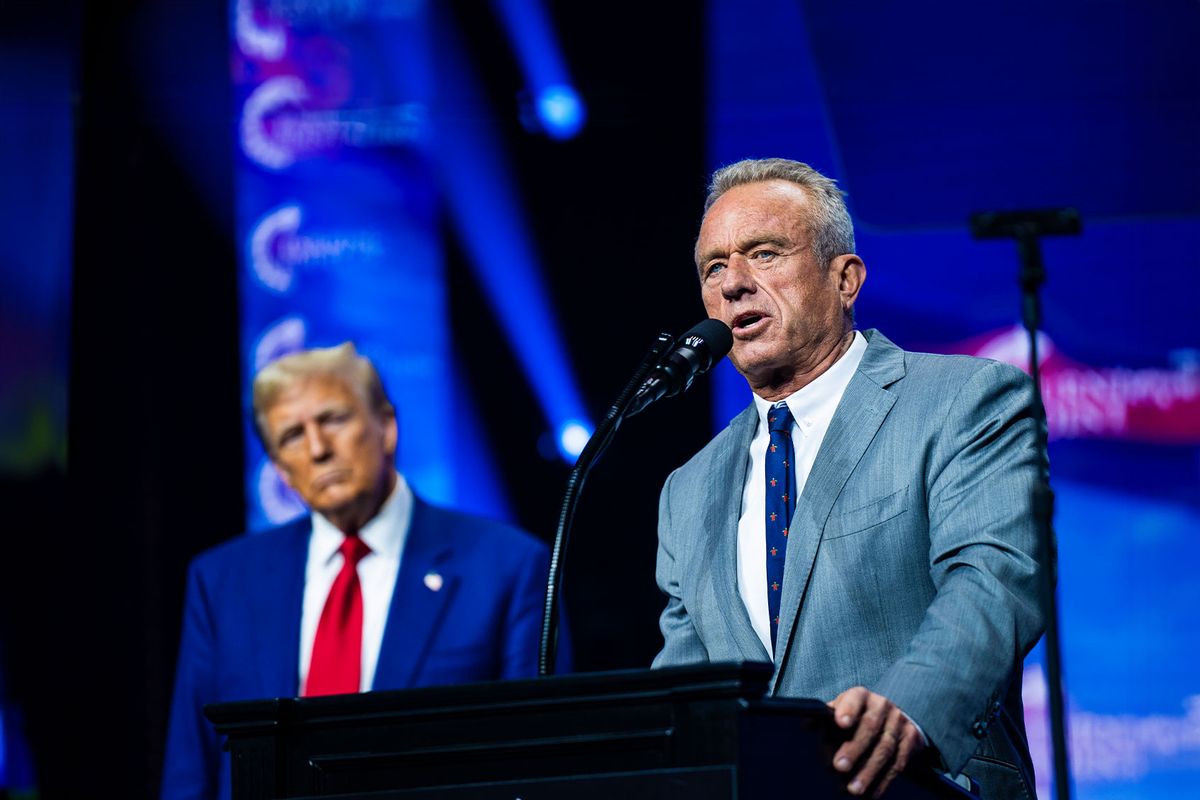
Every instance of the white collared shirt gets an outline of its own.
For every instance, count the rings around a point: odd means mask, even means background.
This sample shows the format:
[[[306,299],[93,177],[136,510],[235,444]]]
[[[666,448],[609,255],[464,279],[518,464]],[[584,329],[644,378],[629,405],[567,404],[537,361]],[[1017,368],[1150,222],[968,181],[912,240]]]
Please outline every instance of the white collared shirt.
[[[413,493],[402,475],[397,474],[396,485],[377,515],[360,530],[359,536],[371,551],[358,562],[358,572],[363,598],[362,660],[360,691],[369,691],[372,687],[391,601],[399,570],[402,552],[410,528],[413,505]],[[299,660],[299,687],[305,686],[318,624],[329,592],[345,561],[339,549],[346,536],[324,516],[314,512],[312,516],[312,532],[309,543],[304,589]]]
[[[765,526],[765,460],[770,434],[766,419],[768,410],[777,404],[753,395],[760,421],[749,449],[750,464],[743,493],[738,529],[738,589],[755,631],[767,652],[773,657],[767,596]],[[803,490],[835,411],[866,350],[867,341],[861,332],[855,331],[853,342],[845,354],[813,381],[780,402],[786,403],[793,416],[792,439],[795,453],[797,503],[803,503]]]

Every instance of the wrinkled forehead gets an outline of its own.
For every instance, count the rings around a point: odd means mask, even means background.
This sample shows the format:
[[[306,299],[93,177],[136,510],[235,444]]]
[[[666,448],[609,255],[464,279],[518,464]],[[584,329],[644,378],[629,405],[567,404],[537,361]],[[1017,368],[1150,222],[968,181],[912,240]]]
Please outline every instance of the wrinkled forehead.
[[[305,416],[330,408],[349,405],[364,408],[368,406],[365,391],[347,376],[334,372],[322,372],[297,375],[280,384],[267,403],[264,412],[268,418],[277,419]]]
[[[727,256],[731,253],[760,242],[787,241],[797,245],[807,238],[810,227],[811,201],[806,190],[797,184],[780,180],[773,180],[735,186],[720,196],[704,215],[694,249],[694,258],[698,266],[711,258]]]

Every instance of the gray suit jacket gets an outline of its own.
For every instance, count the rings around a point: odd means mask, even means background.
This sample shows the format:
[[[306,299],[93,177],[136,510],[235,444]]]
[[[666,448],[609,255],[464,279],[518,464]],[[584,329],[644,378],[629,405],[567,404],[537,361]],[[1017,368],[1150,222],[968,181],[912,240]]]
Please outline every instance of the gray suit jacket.
[[[1037,594],[1040,568],[1030,494],[1043,459],[1037,450],[1030,380],[1017,368],[984,359],[905,352],[871,329],[866,352],[833,417],[790,526],[772,690],[775,695],[830,700],[851,686],[862,685],[891,699],[919,724],[952,773],[965,773],[980,782],[985,798],[1034,796],[1031,763],[1024,733],[1020,692],[1021,662],[1043,629]],[[736,585],[737,522],[757,416],[753,403],[691,460],[668,478],[660,499],[657,582],[669,599],[660,621],[665,644],[654,666],[713,661],[771,661],[751,626]]]

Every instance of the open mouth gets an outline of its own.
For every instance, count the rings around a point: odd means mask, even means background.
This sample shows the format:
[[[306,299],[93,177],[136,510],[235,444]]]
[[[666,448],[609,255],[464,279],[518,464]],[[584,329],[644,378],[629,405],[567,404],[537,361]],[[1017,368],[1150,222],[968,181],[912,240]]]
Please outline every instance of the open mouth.
[[[746,332],[766,318],[761,313],[755,312],[745,312],[736,316],[733,321],[731,327],[735,333],[741,333]]]

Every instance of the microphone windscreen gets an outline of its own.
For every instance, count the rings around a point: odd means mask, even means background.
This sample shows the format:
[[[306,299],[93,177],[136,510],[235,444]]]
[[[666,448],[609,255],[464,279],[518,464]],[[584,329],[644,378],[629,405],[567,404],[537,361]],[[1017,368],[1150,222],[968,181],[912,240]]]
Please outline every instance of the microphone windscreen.
[[[681,342],[699,350],[703,348],[708,354],[710,359],[709,368],[730,352],[733,342],[732,331],[726,324],[717,319],[709,318],[697,324],[681,337]]]

